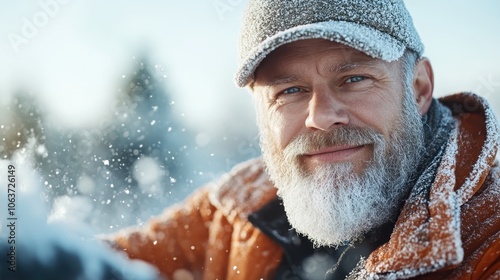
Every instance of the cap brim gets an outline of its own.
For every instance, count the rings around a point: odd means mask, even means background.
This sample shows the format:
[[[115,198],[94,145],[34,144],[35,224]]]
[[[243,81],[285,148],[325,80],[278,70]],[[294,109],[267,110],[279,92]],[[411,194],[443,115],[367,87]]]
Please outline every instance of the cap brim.
[[[326,39],[343,44],[363,52],[375,58],[390,62],[398,59],[403,55],[405,48],[403,43],[392,37],[373,28],[351,22],[339,21],[328,21],[298,26],[281,32],[273,36],[266,39],[259,44],[241,64],[235,76],[235,81],[238,86],[243,87],[250,83],[253,79],[253,74],[260,63],[266,56],[279,47],[285,44],[300,40],[309,39]]]

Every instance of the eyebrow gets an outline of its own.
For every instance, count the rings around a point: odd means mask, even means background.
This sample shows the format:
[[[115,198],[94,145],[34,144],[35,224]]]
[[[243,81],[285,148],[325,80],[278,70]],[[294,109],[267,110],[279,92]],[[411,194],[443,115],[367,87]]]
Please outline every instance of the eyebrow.
[[[267,87],[271,87],[276,85],[288,83],[293,82],[298,80],[298,78],[296,76],[292,75],[288,75],[284,76],[279,76],[272,79],[267,83],[264,85]]]
[[[377,65],[377,61],[375,60],[367,60],[365,61],[349,62],[338,65],[331,68],[329,72],[331,74],[333,74],[345,72],[361,67],[376,67]]]

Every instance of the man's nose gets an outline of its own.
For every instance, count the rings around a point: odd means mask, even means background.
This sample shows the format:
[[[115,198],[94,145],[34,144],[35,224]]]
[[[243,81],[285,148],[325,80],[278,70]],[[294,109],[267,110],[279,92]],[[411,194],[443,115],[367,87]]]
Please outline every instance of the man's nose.
[[[336,98],[332,92],[328,90],[314,92],[308,105],[308,115],[305,122],[305,126],[308,128],[326,131],[335,126],[340,126],[348,124],[349,120],[346,106]]]

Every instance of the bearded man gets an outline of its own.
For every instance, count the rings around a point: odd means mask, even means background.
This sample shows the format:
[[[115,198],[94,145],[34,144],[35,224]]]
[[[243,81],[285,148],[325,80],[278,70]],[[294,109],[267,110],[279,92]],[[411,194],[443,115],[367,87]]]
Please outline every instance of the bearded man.
[[[130,229],[113,235],[114,246],[123,250],[132,258],[142,259],[155,265],[166,276],[172,279],[405,279],[500,279],[500,170],[495,161],[499,140],[499,128],[491,109],[485,100],[471,93],[461,93],[438,99],[433,98],[434,78],[430,61],[423,56],[423,46],[403,2],[396,0],[363,1],[359,0],[308,1],[252,0],[246,9],[240,43],[240,64],[236,77],[237,84],[250,90],[254,98],[261,138],[262,158],[242,163],[219,181],[200,188],[184,204],[173,207],[141,229]]]

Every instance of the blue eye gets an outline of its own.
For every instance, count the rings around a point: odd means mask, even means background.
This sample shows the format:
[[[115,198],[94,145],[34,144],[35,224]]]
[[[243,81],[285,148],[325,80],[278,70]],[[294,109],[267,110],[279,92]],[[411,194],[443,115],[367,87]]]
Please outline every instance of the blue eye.
[[[283,91],[284,94],[291,94],[300,92],[302,90],[298,87],[290,87],[292,88],[288,88]]]
[[[364,76],[354,76],[349,78],[348,78],[345,83],[350,83],[359,82],[364,80],[368,78]]]

